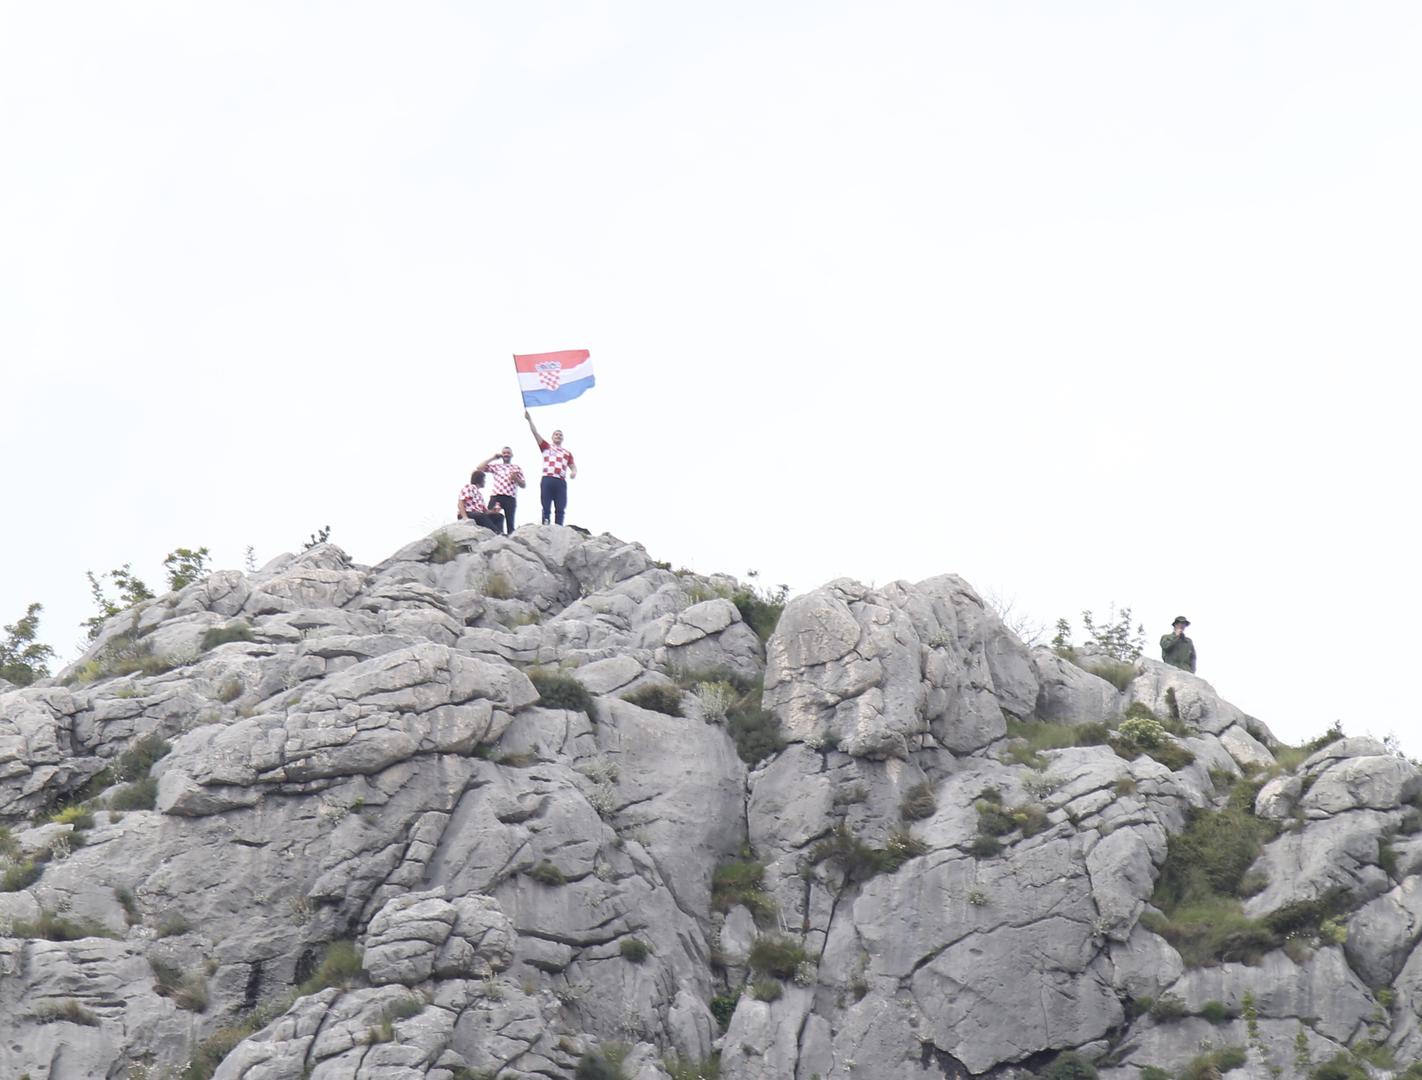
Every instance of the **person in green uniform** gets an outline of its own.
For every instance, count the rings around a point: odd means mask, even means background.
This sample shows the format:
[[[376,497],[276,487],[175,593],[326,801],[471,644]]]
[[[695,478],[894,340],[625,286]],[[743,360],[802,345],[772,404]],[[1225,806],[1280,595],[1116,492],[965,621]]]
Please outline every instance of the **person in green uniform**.
[[[1160,640],[1162,658],[1166,663],[1193,673],[1196,669],[1197,656],[1193,641],[1185,635],[1185,628],[1191,624],[1182,614],[1174,620],[1172,632],[1163,636]]]

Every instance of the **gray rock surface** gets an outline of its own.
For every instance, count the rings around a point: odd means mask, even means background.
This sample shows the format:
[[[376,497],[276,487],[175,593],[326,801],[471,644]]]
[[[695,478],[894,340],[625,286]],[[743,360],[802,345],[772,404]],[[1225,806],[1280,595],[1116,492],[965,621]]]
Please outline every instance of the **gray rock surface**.
[[[1340,738],[1278,776],[1271,733],[1196,676],[1140,659],[1124,692],[1060,655],[1019,643],[964,580],[951,575],[872,588],[841,578],[791,601],[766,645],[741,617],[734,579],[665,570],[634,543],[532,525],[509,537],[451,524],[366,568],[331,544],[276,559],[253,575],[224,571],[114,617],[83,656],[47,685],[0,688],[0,935],[0,1076],[50,1080],[173,1076],[196,1057],[220,1080],[571,1079],[582,1062],[619,1059],[626,1080],[668,1080],[667,1060],[719,1063],[726,1080],[1028,1076],[1068,1050],[1095,1061],[1104,1080],[1134,1080],[1145,1064],[1178,1072],[1208,1046],[1248,1045],[1242,1080],[1289,1076],[1366,1040],[1389,1044],[1399,1068],[1422,1058],[1422,850],[1419,770],[1374,739]],[[1251,943],[1246,964],[1222,955],[1194,965],[1158,881],[1182,849],[1177,838],[1227,805],[1249,805],[1270,826],[1239,895],[1216,899]],[[1193,761],[1121,742],[1033,750],[1003,735],[1047,722],[1096,733],[1144,707],[1175,732],[1164,740]],[[672,715],[624,699],[644,687],[663,687]]]

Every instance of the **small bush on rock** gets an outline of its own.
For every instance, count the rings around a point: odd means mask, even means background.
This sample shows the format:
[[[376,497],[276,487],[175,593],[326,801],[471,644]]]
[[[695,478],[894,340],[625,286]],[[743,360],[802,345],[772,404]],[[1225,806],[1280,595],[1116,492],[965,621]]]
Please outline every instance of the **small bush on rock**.
[[[900,814],[902,819],[906,821],[922,820],[932,816],[937,811],[936,799],[932,785],[925,781],[910,787],[900,802]]]
[[[48,1003],[38,1006],[34,1015],[39,1024],[59,1023],[69,1023],[84,1026],[99,1027],[101,1022],[98,1016],[75,999],[67,999],[59,1003]]]
[[[574,1073],[575,1080],[628,1080],[622,1066],[623,1053],[613,1047],[604,1047],[598,1051],[587,1053],[579,1060]]]
[[[713,871],[711,903],[713,910],[727,912],[737,905],[744,905],[757,920],[772,918],[778,910],[775,900],[764,888],[764,863],[749,858],[722,862]]]
[[[13,925],[14,937],[64,942],[96,937],[115,939],[117,935],[99,923],[89,919],[71,919],[43,909],[36,920],[16,920]]]
[[[219,627],[214,627],[206,631],[200,643],[200,651],[205,652],[224,644],[235,642],[251,642],[256,640],[251,627],[246,621],[239,620]]]
[[[1227,1046],[1196,1056],[1178,1073],[1178,1080],[1211,1080],[1226,1072],[1243,1066],[1247,1060],[1245,1048],[1241,1046]]]
[[[724,1030],[728,1027],[742,993],[738,988],[726,994],[713,996],[709,1006],[720,1027]]]
[[[566,884],[568,879],[558,867],[547,860],[543,860],[525,872],[527,876],[541,884],[552,887],[559,886]]]
[[[205,976],[198,971],[185,975],[177,968],[160,960],[150,957],[149,963],[155,978],[155,991],[159,996],[168,997],[180,1008],[195,1012],[204,1012],[209,1004],[209,995]]]
[[[747,959],[748,967],[759,974],[772,976],[779,979],[793,978],[799,965],[810,958],[802,946],[791,938],[782,935],[758,936],[752,946]]]
[[[783,987],[777,980],[769,978],[758,978],[753,981],[750,988],[752,997],[756,1000],[769,1003],[780,999],[783,995]]]
[[[769,591],[762,590],[753,584],[734,593],[731,597],[744,622],[752,628],[763,643],[767,641],[774,631],[783,612],[788,596],[789,589],[787,585],[780,585]],[[753,578],[757,575],[753,570],[748,576]]]
[[[1199,1010],[1200,1017],[1215,1025],[1230,1021],[1237,1017],[1237,1011],[1218,1000],[1211,1000],[1204,1003]]]
[[[1048,1067],[1038,1074],[1044,1080],[1097,1080],[1098,1072],[1092,1064],[1076,1052],[1069,1051],[1060,1054]]]
[[[361,954],[353,942],[345,939],[329,942],[320,964],[310,978],[300,985],[300,992],[303,996],[313,994],[330,987],[351,988],[363,980],[363,970]]]
[[[640,964],[644,962],[650,953],[649,947],[639,939],[628,938],[621,941],[619,949],[620,955],[631,963]]]
[[[156,804],[157,780],[152,777],[146,777],[138,781],[124,786],[109,797],[107,805],[110,810],[120,812],[124,811],[153,809]]]
[[[539,705],[552,709],[564,709],[585,713],[593,722],[597,720],[595,700],[590,692],[575,678],[560,671],[548,669],[534,669],[527,674],[540,695]]]
[[[623,700],[642,708],[676,717],[683,716],[681,705],[681,691],[674,686],[658,683],[648,683],[622,696]]]

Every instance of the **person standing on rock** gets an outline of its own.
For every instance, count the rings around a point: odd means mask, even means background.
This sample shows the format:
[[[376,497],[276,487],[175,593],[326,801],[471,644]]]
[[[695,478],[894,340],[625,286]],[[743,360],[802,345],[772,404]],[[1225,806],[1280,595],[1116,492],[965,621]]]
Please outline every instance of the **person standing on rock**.
[[[457,506],[457,518],[464,520],[470,520],[481,526],[499,533],[503,532],[504,519],[502,514],[488,511],[482,490],[486,474],[482,471],[476,470],[471,474],[470,482],[461,489]]]
[[[563,431],[553,430],[551,443],[542,438],[532,420],[530,413],[526,410],[524,415],[542,454],[543,464],[540,493],[541,503],[541,520],[543,524],[550,524],[550,507],[554,513],[554,524],[563,525],[567,500],[567,479],[576,478],[577,470],[572,453],[563,447]]]
[[[508,535],[514,531],[517,501],[516,489],[527,487],[522,468],[512,463],[512,450],[508,445],[503,448],[476,467],[476,471],[486,470],[492,481],[492,491],[489,501],[490,507],[502,512]]]
[[[1193,673],[1196,671],[1196,651],[1193,641],[1185,635],[1185,628],[1190,625],[1189,620],[1182,615],[1174,620],[1172,632],[1163,636],[1160,640],[1163,661],[1171,665]]]

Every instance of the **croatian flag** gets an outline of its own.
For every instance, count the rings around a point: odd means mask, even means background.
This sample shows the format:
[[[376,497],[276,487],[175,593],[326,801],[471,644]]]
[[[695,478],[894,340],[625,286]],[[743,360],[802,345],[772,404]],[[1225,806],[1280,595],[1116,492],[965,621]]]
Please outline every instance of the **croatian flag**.
[[[525,408],[556,404],[571,400],[595,385],[589,350],[567,350],[540,354],[514,355],[515,363]]]

